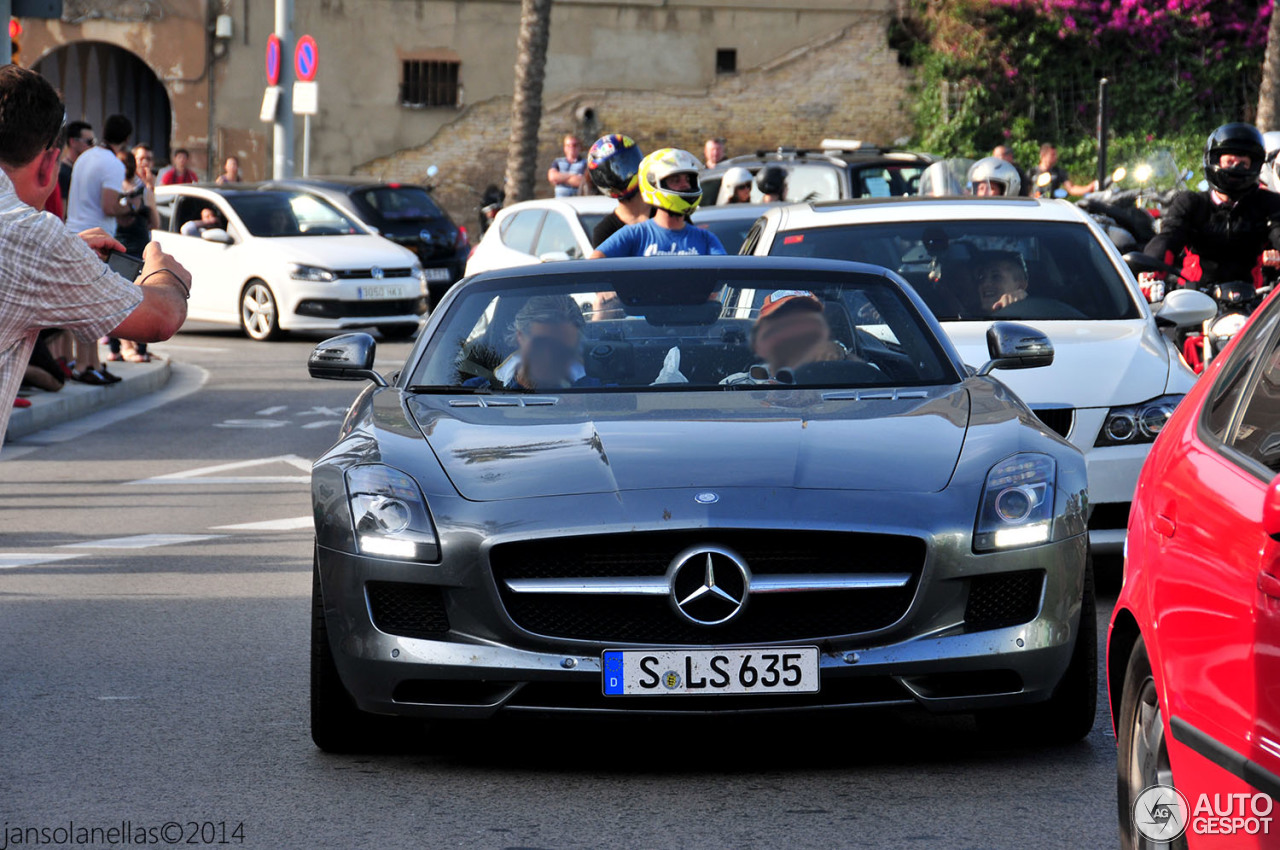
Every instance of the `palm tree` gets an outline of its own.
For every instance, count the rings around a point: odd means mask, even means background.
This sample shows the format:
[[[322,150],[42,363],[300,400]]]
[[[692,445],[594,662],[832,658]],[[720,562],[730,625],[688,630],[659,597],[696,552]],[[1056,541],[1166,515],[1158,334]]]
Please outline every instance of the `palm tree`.
[[[1270,22],[1260,90],[1256,123],[1259,129],[1265,131],[1280,129],[1280,13],[1273,11]]]
[[[505,196],[507,205],[533,197],[537,162],[538,138],[542,109],[542,96],[549,35],[551,0],[522,0],[517,50],[508,155],[505,178]]]

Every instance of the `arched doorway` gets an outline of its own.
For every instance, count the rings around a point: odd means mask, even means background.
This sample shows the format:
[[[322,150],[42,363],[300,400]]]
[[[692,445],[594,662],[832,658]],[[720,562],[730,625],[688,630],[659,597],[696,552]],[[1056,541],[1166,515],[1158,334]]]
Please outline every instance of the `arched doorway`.
[[[150,144],[159,162],[169,162],[172,115],[169,97],[164,85],[146,63],[130,51],[109,43],[85,41],[69,44],[55,49],[35,63],[34,70],[46,77],[63,94],[69,119],[88,121],[100,135],[106,116],[119,113],[127,116],[134,125],[133,142]]]

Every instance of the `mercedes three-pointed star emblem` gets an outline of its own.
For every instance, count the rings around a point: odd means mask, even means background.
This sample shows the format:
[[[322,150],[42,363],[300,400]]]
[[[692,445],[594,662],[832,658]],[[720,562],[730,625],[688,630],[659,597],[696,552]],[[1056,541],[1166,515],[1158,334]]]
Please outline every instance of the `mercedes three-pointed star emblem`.
[[[701,546],[685,550],[673,560],[668,571],[671,602],[676,612],[690,622],[702,626],[723,625],[738,616],[746,605],[750,587],[750,570],[740,556],[728,549],[714,546]]]

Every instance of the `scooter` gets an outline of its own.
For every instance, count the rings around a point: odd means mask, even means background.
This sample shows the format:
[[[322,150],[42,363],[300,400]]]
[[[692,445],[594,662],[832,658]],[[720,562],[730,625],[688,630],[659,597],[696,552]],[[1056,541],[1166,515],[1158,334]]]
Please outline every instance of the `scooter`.
[[[1218,307],[1217,314],[1204,322],[1200,332],[1186,332],[1181,339],[1175,339],[1188,366],[1197,374],[1201,374],[1216,355],[1220,354],[1246,323],[1248,317],[1273,289],[1271,285],[1256,288],[1250,281],[1233,281],[1220,283],[1201,289],[1196,282],[1190,281],[1176,268],[1147,255],[1135,252],[1124,255],[1125,262],[1133,269],[1156,272],[1177,278],[1182,281],[1182,288],[1198,289],[1213,298]],[[1165,283],[1141,284],[1149,302],[1163,300]]]

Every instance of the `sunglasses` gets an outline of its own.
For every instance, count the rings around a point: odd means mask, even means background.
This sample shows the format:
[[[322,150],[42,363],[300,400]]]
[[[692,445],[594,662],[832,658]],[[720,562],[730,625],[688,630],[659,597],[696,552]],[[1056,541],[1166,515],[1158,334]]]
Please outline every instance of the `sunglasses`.
[[[64,109],[63,119],[60,125],[46,147],[46,149],[60,149],[62,146],[62,140],[65,138],[68,127],[68,118]]]

